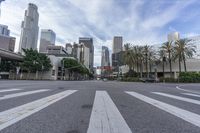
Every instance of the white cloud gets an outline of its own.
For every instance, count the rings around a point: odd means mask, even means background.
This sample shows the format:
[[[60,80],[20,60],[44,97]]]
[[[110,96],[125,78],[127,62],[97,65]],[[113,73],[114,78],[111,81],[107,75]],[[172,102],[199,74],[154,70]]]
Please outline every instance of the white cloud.
[[[39,21],[39,25],[40,29],[51,29],[55,31],[57,35],[57,44],[61,45],[67,42],[74,42],[78,41],[78,38],[83,36],[92,37],[94,38],[95,56],[95,65],[100,65],[101,51],[101,46],[103,45],[108,46],[112,53],[112,38],[116,35],[120,35],[124,37],[125,42],[132,42],[136,44],[155,44],[166,40],[166,34],[168,33],[163,33],[163,28],[169,23],[176,19],[181,11],[185,8],[189,6],[197,0],[193,0],[181,2],[179,0],[174,2],[169,6],[163,9],[161,7],[165,1],[157,2],[151,2],[151,5],[147,5],[148,0],[122,0],[124,1],[116,0],[56,0],[41,1],[37,0],[6,0],[2,5],[2,18],[0,23],[8,25],[11,31],[11,35],[15,36],[17,39],[16,47],[18,47],[19,39],[20,34],[21,30],[20,26],[24,16],[24,12],[29,2],[35,3],[38,7],[40,16]],[[144,18],[144,14],[146,15]],[[147,7],[152,6],[154,7]]]

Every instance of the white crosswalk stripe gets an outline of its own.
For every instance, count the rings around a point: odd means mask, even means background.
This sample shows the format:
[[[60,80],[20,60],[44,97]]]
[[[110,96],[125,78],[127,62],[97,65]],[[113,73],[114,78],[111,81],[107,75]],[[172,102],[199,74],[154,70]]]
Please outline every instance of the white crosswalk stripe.
[[[200,97],[200,95],[189,93],[181,93],[181,94],[190,96],[199,97]]]
[[[200,115],[197,114],[180,108],[174,106],[157,100],[153,99],[138,93],[134,92],[130,92],[126,91],[126,93],[138,99],[140,99],[140,100],[150,104],[158,108],[167,112],[184,120],[190,123],[199,127],[200,127]]]
[[[115,105],[106,91],[97,91],[96,93],[94,102],[92,112],[90,119],[89,127],[87,133],[132,133],[129,127],[124,119]]]
[[[0,131],[9,126],[31,115],[41,110],[58,101],[76,92],[78,90],[67,90],[47,97],[34,101],[30,103],[25,104],[14,108],[3,112],[0,112]]]
[[[186,98],[182,97],[169,94],[158,92],[153,92],[151,93],[155,94],[167,97],[174,99],[183,101],[195,104],[200,105],[200,101],[188,98]]]
[[[17,93],[5,95],[0,97],[0,100],[3,100],[13,98],[22,96],[29,95],[33,94],[38,93],[49,91],[49,89],[40,89],[42,90],[38,90],[23,92]]]
[[[5,92],[18,91],[23,89],[19,89],[15,88],[16,89],[6,89],[0,90],[0,94],[1,92]]]

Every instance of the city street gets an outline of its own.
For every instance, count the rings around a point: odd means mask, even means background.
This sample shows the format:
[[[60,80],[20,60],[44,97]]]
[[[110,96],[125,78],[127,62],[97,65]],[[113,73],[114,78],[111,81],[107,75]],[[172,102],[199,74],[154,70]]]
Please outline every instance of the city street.
[[[178,84],[156,83],[130,83],[111,81],[104,82],[102,81],[8,81],[1,80],[0,83],[0,133],[200,133],[200,84]]]

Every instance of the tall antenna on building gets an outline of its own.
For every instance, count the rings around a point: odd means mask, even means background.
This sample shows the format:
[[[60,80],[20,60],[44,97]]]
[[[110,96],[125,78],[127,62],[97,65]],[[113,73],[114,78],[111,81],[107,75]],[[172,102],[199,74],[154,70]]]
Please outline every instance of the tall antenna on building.
[[[6,1],[4,0],[0,0],[0,19],[1,17],[1,2]]]

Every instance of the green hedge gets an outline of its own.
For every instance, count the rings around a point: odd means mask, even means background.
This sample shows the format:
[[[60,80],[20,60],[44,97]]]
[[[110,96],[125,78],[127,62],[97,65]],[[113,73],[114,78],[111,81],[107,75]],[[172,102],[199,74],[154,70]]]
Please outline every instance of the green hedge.
[[[162,82],[173,83],[177,83],[178,81],[178,79],[170,78],[160,78],[159,81]]]
[[[196,72],[182,72],[179,76],[179,81],[185,83],[200,83],[200,73]]]
[[[142,82],[138,79],[140,78],[134,77],[125,77],[127,78],[122,78],[121,81],[126,82]]]

